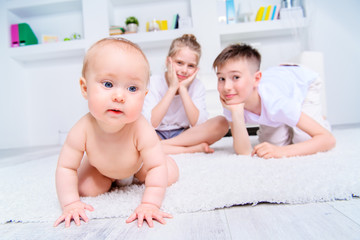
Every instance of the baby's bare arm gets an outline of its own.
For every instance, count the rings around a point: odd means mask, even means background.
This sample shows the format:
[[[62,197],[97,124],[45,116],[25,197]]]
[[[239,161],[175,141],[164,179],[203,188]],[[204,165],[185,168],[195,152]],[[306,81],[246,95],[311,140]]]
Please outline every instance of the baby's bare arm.
[[[155,205],[160,208],[164,197],[167,185],[168,179],[168,175],[165,155],[162,150],[160,142],[157,137],[153,138],[153,141],[148,141],[147,146],[142,149],[141,154],[144,163],[144,167],[146,170],[145,187],[145,191],[142,199],[142,203],[150,203]]]
[[[164,217],[171,217],[171,215],[160,211],[160,208],[165,195],[166,188],[168,183],[168,175],[166,155],[163,153],[160,142],[154,130],[145,120],[141,122],[145,125],[141,129],[141,135],[137,134],[137,143],[143,162],[143,166],[141,170],[141,174],[145,182],[145,189],[141,203],[131,216],[127,220],[128,223],[138,219],[138,227],[142,226],[143,221],[146,220],[149,226],[153,228],[153,219],[155,219],[161,223],[165,223]]]
[[[81,119],[80,122],[72,128],[67,137],[60,154],[56,171],[56,185],[57,193],[61,207],[63,211],[62,215],[58,218],[54,224],[55,227],[65,220],[65,226],[69,228],[72,218],[78,226],[80,224],[80,218],[86,222],[89,220],[85,213],[85,210],[93,211],[93,207],[80,201],[78,190],[78,181],[77,170],[81,162],[85,148],[85,135],[82,130]]]
[[[62,207],[71,203],[79,200],[77,170],[80,165],[84,152],[83,146],[85,145],[83,142],[85,138],[80,136],[83,135],[77,127],[75,126],[69,133],[61,151],[58,161],[56,172],[56,184],[57,192],[60,203]]]

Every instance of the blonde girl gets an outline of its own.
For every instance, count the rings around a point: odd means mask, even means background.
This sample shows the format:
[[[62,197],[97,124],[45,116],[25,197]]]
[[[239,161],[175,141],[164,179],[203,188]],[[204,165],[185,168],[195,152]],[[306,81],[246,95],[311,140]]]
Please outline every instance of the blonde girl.
[[[218,116],[208,120],[208,114],[206,110],[205,94],[206,92],[205,88],[201,81],[196,77],[199,70],[198,66],[201,55],[201,46],[197,41],[195,36],[191,34],[186,34],[174,40],[171,45],[166,60],[166,72],[162,75],[155,75],[151,77],[149,88],[149,92],[145,99],[143,113],[155,129],[161,141],[164,151],[169,154],[200,152],[212,153],[214,150],[210,148],[210,145],[222,138],[228,130],[228,124],[226,120],[223,116]]]

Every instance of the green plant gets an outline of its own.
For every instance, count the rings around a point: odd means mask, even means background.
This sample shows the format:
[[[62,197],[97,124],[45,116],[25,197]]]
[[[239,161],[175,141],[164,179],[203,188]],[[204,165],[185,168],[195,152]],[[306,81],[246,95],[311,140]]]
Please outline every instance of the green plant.
[[[137,25],[138,27],[139,24],[138,19],[136,17],[132,16],[131,16],[127,18],[125,22],[126,25],[133,23]]]

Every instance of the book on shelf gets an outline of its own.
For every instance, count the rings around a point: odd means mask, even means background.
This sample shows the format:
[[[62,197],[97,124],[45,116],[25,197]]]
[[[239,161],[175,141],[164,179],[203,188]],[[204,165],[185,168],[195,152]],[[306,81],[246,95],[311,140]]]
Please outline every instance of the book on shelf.
[[[123,27],[119,26],[112,26],[109,28],[109,32],[110,36],[119,35],[120,35],[125,33],[125,29]]]
[[[175,14],[173,17],[173,19],[171,29],[178,29],[179,27],[179,18],[180,18],[179,14]]]
[[[268,6],[266,9],[264,16],[264,20],[266,21],[270,20],[270,13],[273,8],[272,6]]]
[[[258,10],[256,16],[255,21],[264,21],[275,20],[279,18],[279,9],[280,9],[279,5],[270,5],[268,6],[261,6]]]
[[[262,21],[262,17],[264,13],[265,9],[264,5],[263,7],[262,5],[257,12],[256,16],[255,21]]]
[[[226,14],[227,24],[237,23],[236,22],[236,18],[235,11],[234,0],[226,0]]]

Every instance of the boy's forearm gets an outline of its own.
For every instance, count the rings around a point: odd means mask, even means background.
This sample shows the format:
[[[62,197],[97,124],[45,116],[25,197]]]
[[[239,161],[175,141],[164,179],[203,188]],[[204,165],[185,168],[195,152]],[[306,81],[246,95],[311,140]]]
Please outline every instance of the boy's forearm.
[[[233,146],[236,153],[242,155],[247,155],[251,154],[252,148],[247,130],[244,117],[243,112],[233,112],[232,115],[232,119],[233,121],[231,125],[231,131],[233,138]]]
[[[298,143],[285,146],[282,147],[284,152],[283,153],[284,156],[289,157],[294,156],[298,156],[314,154],[318,152],[322,152],[327,151],[333,148],[335,145],[336,140],[335,139],[331,133],[327,134],[325,134],[316,136],[306,141]]]

